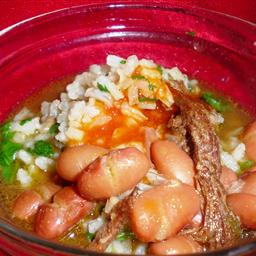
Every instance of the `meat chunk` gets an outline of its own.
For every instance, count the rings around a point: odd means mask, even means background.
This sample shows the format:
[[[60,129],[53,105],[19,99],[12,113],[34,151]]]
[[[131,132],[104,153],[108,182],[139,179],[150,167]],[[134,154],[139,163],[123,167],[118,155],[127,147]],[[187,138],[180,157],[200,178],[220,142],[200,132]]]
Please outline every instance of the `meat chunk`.
[[[201,228],[193,234],[194,239],[198,240],[202,243],[207,244],[211,249],[218,248],[224,245],[231,245],[240,235],[240,224],[238,219],[228,207],[227,208],[225,193],[220,181],[221,169],[219,147],[219,143],[218,138],[210,121],[207,115],[207,111],[203,104],[178,93],[176,96],[176,102],[180,108],[182,121],[187,133],[185,134],[190,136],[190,149],[196,168],[196,186],[201,196],[202,202],[201,210],[203,214],[203,223]]]
[[[117,235],[129,222],[129,208],[131,205],[133,200],[133,196],[129,196],[117,204],[112,211],[109,217],[110,217],[109,221],[97,232],[95,239],[91,242],[87,248],[89,250],[100,252],[104,252],[110,243],[115,239]]]

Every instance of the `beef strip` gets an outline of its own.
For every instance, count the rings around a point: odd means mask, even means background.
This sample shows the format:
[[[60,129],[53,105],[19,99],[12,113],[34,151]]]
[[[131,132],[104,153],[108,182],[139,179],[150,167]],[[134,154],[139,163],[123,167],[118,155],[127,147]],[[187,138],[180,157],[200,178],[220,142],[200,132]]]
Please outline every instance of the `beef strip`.
[[[241,229],[240,228],[240,223],[238,219],[227,206],[224,189],[220,182],[221,168],[220,160],[219,143],[218,138],[210,121],[207,115],[207,111],[203,104],[198,101],[194,101],[188,97],[181,94],[176,94],[176,102],[180,108],[180,116],[182,120],[183,129],[185,126],[186,132],[186,136],[189,134],[191,142],[190,149],[197,170],[195,178],[196,182],[196,187],[201,197],[202,201],[201,210],[203,214],[203,223],[199,230],[190,232],[194,239],[212,249],[231,245],[239,238]],[[181,134],[184,140],[184,130]]]
[[[102,228],[97,232],[96,236],[92,242],[91,242],[87,248],[89,250],[100,252],[104,252],[107,248],[110,243],[115,239],[118,234],[129,222],[129,209],[131,205],[133,197],[132,195],[131,195],[119,202],[114,208],[111,213],[109,217],[110,218]]]

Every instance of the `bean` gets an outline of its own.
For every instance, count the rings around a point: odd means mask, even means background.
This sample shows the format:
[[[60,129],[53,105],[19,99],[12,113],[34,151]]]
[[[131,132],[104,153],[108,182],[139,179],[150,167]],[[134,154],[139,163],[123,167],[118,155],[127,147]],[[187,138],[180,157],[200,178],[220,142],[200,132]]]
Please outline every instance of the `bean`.
[[[36,192],[32,190],[28,190],[19,195],[15,201],[13,205],[13,212],[14,216],[22,220],[26,220],[37,212],[38,208],[43,202],[42,197]]]
[[[98,158],[92,163],[82,172],[78,178],[77,183],[78,190],[81,196],[89,200],[97,200],[106,199],[112,196],[118,195],[134,187],[145,175],[150,167],[150,163],[146,156],[142,152],[132,146],[127,148],[112,151],[106,155]]]
[[[48,239],[53,239],[58,237],[64,233],[82,218],[90,213],[94,207],[94,203],[86,201],[85,199],[81,198],[73,187],[66,187],[61,190],[54,196],[53,203],[43,204],[45,205],[40,206],[36,216],[35,223],[35,232],[41,237]]]
[[[52,197],[57,191],[61,189],[61,187],[53,183],[49,182],[47,182],[47,183],[39,185],[36,189],[32,190],[27,190],[20,194],[14,202],[13,207],[13,212],[14,216],[20,219],[25,220],[36,214],[37,211],[40,205],[41,205],[52,198]]]
[[[234,213],[235,214],[240,217],[240,220],[243,227],[251,229],[256,229],[256,217],[255,219],[256,213],[256,196],[251,194],[241,193],[235,193],[233,194],[227,195],[227,203],[230,208]]]
[[[192,253],[201,252],[202,250],[201,246],[196,242],[184,236],[175,236],[177,237],[172,237],[164,241],[154,243],[149,246],[149,250],[150,254],[163,255],[172,255]]]
[[[228,168],[224,166],[223,168],[222,166],[222,171],[221,175],[220,180],[225,189],[228,190],[228,189],[231,185],[233,182],[237,181],[238,178],[235,172]]]
[[[132,230],[141,241],[146,242],[152,242],[161,241],[169,237],[177,234],[185,225],[189,224],[194,216],[199,212],[200,204],[198,195],[193,187],[182,183],[177,180],[173,180],[168,184],[160,185],[148,190],[137,197],[134,201],[134,203],[130,213]]]
[[[79,146],[69,147],[62,152],[57,160],[56,165],[57,172],[59,176],[66,180],[71,181],[75,181],[77,177],[81,172],[81,171],[98,157],[103,155],[107,153],[109,151],[106,149],[98,146],[90,145],[81,145]]]
[[[245,174],[242,178],[242,179],[244,182],[244,183],[240,191],[238,192],[251,194],[256,196],[256,172],[249,172]]]
[[[249,125],[249,126],[245,132],[243,139],[244,145],[245,143],[246,151],[247,155],[251,160],[256,161],[256,127],[256,121]]]
[[[170,141],[164,140],[158,140],[153,143],[151,147],[151,157],[154,164],[159,172],[163,174],[166,178],[173,179],[177,179],[186,184],[193,186],[195,181],[193,179],[194,175],[194,165],[192,159],[181,149],[179,147],[176,143]]]

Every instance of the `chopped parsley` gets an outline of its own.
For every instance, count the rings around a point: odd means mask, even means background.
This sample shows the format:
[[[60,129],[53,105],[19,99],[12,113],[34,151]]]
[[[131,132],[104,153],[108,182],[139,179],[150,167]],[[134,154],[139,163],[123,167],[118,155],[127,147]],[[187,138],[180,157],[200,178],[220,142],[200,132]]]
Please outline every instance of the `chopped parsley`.
[[[148,87],[151,92],[152,90],[153,92],[154,88],[158,87],[154,85],[155,84],[149,83]]]
[[[109,91],[106,86],[107,85],[105,85],[98,83],[97,82],[97,86],[99,90],[105,92],[109,92]]]
[[[121,59],[120,64],[126,64],[126,60],[122,60]]]
[[[26,124],[26,123],[31,121],[32,119],[33,118],[28,118],[23,120],[22,120],[18,123],[22,126]]]
[[[0,129],[1,138],[0,145],[0,163],[1,175],[3,179],[4,182],[9,183],[13,180],[16,174],[17,170],[18,169],[17,164],[14,163],[14,157],[16,152],[22,148],[22,145],[11,141],[11,137],[12,138],[14,134],[11,130],[11,123],[7,121]]]
[[[50,142],[42,140],[38,140],[40,141],[36,141],[32,150],[31,149],[32,153],[33,153],[39,156],[51,157],[54,153],[52,145],[51,146]]]
[[[116,239],[120,241],[123,241],[127,239],[130,239],[134,240],[136,238],[134,233],[130,231],[124,231],[120,232],[117,236]]]
[[[57,133],[58,131],[59,124],[58,123],[54,123],[50,128],[48,132],[50,132],[48,133],[53,135]]]
[[[12,163],[14,158],[14,154],[22,147],[21,144],[15,143],[11,141],[7,140],[6,141],[2,141],[0,144],[0,165],[3,166],[8,166]]]
[[[201,97],[202,99],[210,105],[216,110],[219,112],[223,112],[227,110],[227,106],[228,107],[226,102],[222,102],[221,100],[216,98],[212,93],[208,92],[204,93]]]
[[[247,161],[239,162],[239,164],[241,172],[245,171],[251,168],[252,166],[253,168],[254,162],[250,160],[245,160]]]
[[[11,122],[8,122],[6,123],[0,127],[0,135],[1,133],[0,140],[2,137],[2,140],[9,140],[14,136],[14,132],[11,131]]]
[[[131,78],[137,80],[144,80],[148,81],[149,80],[145,77],[141,75],[132,75]]]
[[[186,35],[193,37],[197,36],[196,35],[196,32],[194,31],[188,31],[187,30]]]
[[[158,100],[155,98],[141,97],[138,98],[139,102],[155,102]]]
[[[86,235],[87,239],[91,242],[95,237],[95,233],[91,233],[88,231],[87,230]]]
[[[163,70],[161,65],[158,64],[157,67],[158,72],[162,75],[163,74]]]
[[[153,91],[157,86],[156,86],[150,82],[147,78],[141,75],[132,75],[131,78],[135,80],[146,80],[144,81],[148,82],[149,85],[148,86],[149,90]]]

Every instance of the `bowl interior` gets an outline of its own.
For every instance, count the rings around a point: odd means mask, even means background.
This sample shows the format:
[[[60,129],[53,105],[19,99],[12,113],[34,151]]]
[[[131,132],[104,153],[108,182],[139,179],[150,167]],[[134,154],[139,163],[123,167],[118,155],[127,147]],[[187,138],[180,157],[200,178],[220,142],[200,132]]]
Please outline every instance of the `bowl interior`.
[[[44,15],[0,32],[0,121],[4,120],[15,107],[26,98],[51,82],[86,70],[89,65],[96,63],[104,63],[107,55],[112,54],[127,57],[134,54],[141,58],[148,58],[166,67],[177,66],[191,77],[201,80],[211,88],[229,96],[252,114],[256,116],[256,53],[256,29],[252,24],[224,15],[201,9],[174,7],[170,5],[144,5],[139,4],[118,4],[81,6],[62,10]],[[8,232],[16,232],[9,225]],[[33,238],[31,242],[43,240]],[[45,243],[51,247],[51,243]]]

